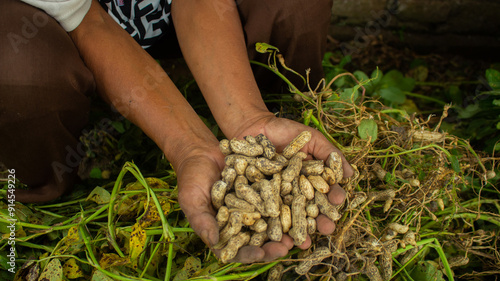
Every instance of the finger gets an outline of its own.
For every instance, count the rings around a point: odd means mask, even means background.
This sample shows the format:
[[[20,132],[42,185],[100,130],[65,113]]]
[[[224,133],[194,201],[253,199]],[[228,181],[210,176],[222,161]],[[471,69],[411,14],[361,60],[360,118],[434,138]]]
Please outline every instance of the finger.
[[[335,223],[326,216],[322,214],[320,214],[316,219],[317,226],[317,230],[323,235],[329,235],[333,233],[336,227]]]
[[[292,239],[289,235],[285,234],[282,237],[281,243],[282,243],[286,246],[288,250],[290,250],[294,247],[294,243],[293,238]]]
[[[288,253],[288,247],[284,243],[272,241],[272,242],[265,243],[262,247],[262,249],[265,253],[265,254],[262,260],[265,261],[270,261],[286,256]]]
[[[330,202],[334,205],[341,205],[344,201],[346,197],[346,193],[344,189],[337,184],[335,184],[330,187],[330,190],[328,194],[328,198]]]
[[[214,216],[214,212],[209,201],[209,197],[198,192],[196,188],[188,187],[184,187],[179,193],[179,203],[193,229],[207,245],[212,246],[218,242],[219,238],[218,224],[217,223]]]
[[[238,250],[238,252],[235,258],[234,258],[229,262],[248,263],[254,263],[252,262],[262,261],[265,257],[265,250],[259,247],[255,246],[244,246]]]

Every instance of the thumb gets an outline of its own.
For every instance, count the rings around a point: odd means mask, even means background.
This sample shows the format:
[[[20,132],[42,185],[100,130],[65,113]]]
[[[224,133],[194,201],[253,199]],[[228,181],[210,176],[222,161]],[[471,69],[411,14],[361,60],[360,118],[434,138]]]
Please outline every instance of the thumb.
[[[179,190],[179,204],[189,222],[191,227],[201,238],[207,245],[212,246],[218,242],[219,238],[218,224],[215,219],[214,214],[209,195],[202,192],[191,186],[185,186]]]
[[[206,244],[210,247],[214,246],[218,242],[219,238],[218,224],[212,214],[205,212],[187,219],[190,221],[191,226],[196,233],[198,234],[205,244]]]

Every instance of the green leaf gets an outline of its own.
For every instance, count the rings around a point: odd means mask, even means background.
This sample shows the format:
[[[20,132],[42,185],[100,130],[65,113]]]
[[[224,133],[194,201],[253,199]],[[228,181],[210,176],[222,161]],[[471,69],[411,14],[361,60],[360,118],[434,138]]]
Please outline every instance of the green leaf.
[[[124,133],[125,131],[125,129],[123,123],[116,121],[112,122],[111,124],[115,130],[119,133]]]
[[[63,277],[62,267],[60,262],[58,258],[53,258],[45,267],[41,274],[39,278],[39,280],[63,281]]]
[[[439,266],[436,262],[432,261],[420,261],[411,273],[411,278],[416,281],[425,281],[429,280],[440,281],[445,281],[445,280],[442,273],[439,269]]]
[[[348,56],[343,57],[339,64],[338,65],[339,68],[344,68],[345,65],[351,62],[351,56],[348,55]]]
[[[361,83],[365,82],[369,80],[369,77],[363,72],[359,70],[358,70],[353,73],[353,74],[360,83]]]
[[[269,44],[260,42],[257,42],[256,45],[256,51],[260,53],[265,53],[269,52],[278,51],[279,53],[279,49]]]
[[[414,89],[415,85],[415,80],[411,78],[408,78],[404,77],[402,73],[396,70],[391,70],[383,76],[381,82],[380,80],[381,86],[381,88],[386,88],[395,87],[401,89],[399,90],[410,92]]]
[[[359,126],[358,127],[358,135],[359,135],[361,139],[365,139],[371,138],[371,142],[373,142],[377,139],[378,131],[378,127],[376,122],[372,119],[365,119],[361,121]]]
[[[463,101],[462,92],[460,89],[457,85],[450,85],[448,89],[447,90],[447,98],[450,99],[453,105],[458,106],[462,105],[462,99]]]
[[[469,104],[465,109],[460,108],[456,108],[459,114],[458,115],[459,118],[464,119],[470,118],[474,116],[476,114],[481,111],[481,109],[479,105],[479,103]]]
[[[451,155],[450,159],[452,168],[456,173],[460,173],[461,172],[460,167],[459,161],[458,160],[456,156],[455,155]]]
[[[91,281],[113,281],[113,279],[109,277],[100,271],[99,270],[95,270],[92,275],[92,277]]]
[[[500,90],[500,72],[494,69],[490,69],[492,68],[486,70],[486,78],[491,88],[495,90]]]
[[[355,88],[345,88],[347,89],[343,89],[343,90],[340,94],[340,100],[347,103],[353,103],[357,100],[359,96],[359,92],[357,88],[355,91]]]
[[[500,100],[495,99],[494,101],[493,99],[493,103],[492,101],[493,105],[500,106]]]
[[[102,172],[100,168],[96,167],[92,168],[92,169],[89,174],[90,178],[97,179],[101,179],[102,177]]]
[[[106,190],[103,188],[99,186],[98,186],[94,188],[94,189],[88,196],[86,200],[89,201],[93,201],[97,203],[98,204],[104,204],[109,203],[110,199],[110,193]]]
[[[496,151],[500,151],[500,142],[498,143],[496,143],[494,147],[495,152]]]
[[[385,100],[391,103],[396,105],[404,103],[406,99],[406,95],[404,93],[400,88],[394,87],[387,87],[389,88],[380,89],[378,93]]]
[[[370,77],[370,81],[364,85],[367,94],[371,94],[375,92],[383,76],[383,74],[378,68],[372,72]]]

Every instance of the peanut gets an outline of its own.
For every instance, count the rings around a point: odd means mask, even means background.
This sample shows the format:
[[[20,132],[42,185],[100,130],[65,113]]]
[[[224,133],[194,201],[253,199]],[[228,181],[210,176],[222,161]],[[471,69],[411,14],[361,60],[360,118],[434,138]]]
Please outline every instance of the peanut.
[[[280,220],[283,232],[284,233],[288,233],[291,227],[292,223],[292,219],[291,210],[289,206],[287,205],[282,205],[281,207],[280,216]]]
[[[263,153],[263,147],[255,142],[256,143],[251,143],[246,140],[244,140],[232,139],[230,142],[230,146],[232,151],[238,154],[241,154],[246,156],[253,157],[260,155]]]
[[[327,197],[326,194],[316,191],[315,194],[315,202],[316,204],[319,208],[320,212],[328,217],[333,221],[337,221],[341,216],[338,212],[336,208],[329,202]]]
[[[292,157],[310,141],[312,137],[312,133],[309,131],[303,131],[288,144],[284,149],[282,155],[288,159],[292,158]]]
[[[310,236],[311,235],[315,233],[317,228],[317,224],[315,219],[310,217],[308,217],[306,218],[307,222],[307,232]]]
[[[267,223],[264,219],[260,218],[262,219],[257,220],[254,224],[250,226],[250,229],[255,231],[256,232],[265,232],[267,229]]]
[[[261,188],[261,197],[263,198],[266,214],[271,217],[278,217],[280,213],[280,205],[281,199],[279,194],[281,181],[281,177],[277,173],[271,181],[264,180],[268,184],[263,184]]]
[[[287,167],[282,173],[282,180],[286,182],[290,182],[296,177],[298,177],[302,166],[302,160],[306,158],[308,156],[304,153],[302,152],[298,152],[300,153],[297,153],[291,158]]]
[[[221,206],[222,206],[227,189],[227,183],[221,180],[219,180],[214,183],[211,190],[211,197],[213,206],[218,210]]]
[[[328,193],[328,192],[330,188],[329,184],[320,176],[319,176],[312,175],[308,177],[308,179],[314,188],[318,191],[322,193]]]
[[[219,146],[220,150],[224,155],[228,155],[232,153],[232,151],[230,147],[230,142],[228,141],[230,140],[224,139],[219,142]]]
[[[262,232],[257,232],[253,233],[248,244],[247,245],[260,247],[261,246],[265,243],[268,238],[266,231]]]
[[[230,190],[233,186],[233,184],[235,180],[237,175],[235,169],[231,167],[226,166],[223,170],[221,174],[222,175],[222,179],[227,185],[227,190]]]
[[[272,159],[275,156],[276,152],[276,148],[268,138],[262,134],[259,134],[256,138],[257,142],[263,147],[263,156],[268,159]]]
[[[267,281],[278,281],[282,280],[282,276],[284,269],[284,268],[283,264],[279,263],[278,263],[269,270],[269,272],[267,276]]]
[[[219,236],[219,241],[215,246],[214,244],[214,249],[222,249],[226,244],[229,240],[230,238],[239,233],[243,225],[242,220],[242,216],[240,212],[234,212],[230,214],[228,221],[225,227],[220,231]]]
[[[265,175],[273,175],[280,172],[282,170],[283,166],[284,165],[279,162],[275,161],[262,157],[260,157],[256,159],[255,163],[255,167]]]
[[[316,218],[319,214],[319,210],[318,206],[314,203],[311,203],[306,206],[306,213],[308,217]]]
[[[335,175],[335,183],[337,183],[341,181],[343,177],[343,172],[342,159],[339,153],[335,152],[331,152],[327,160],[327,166],[332,170],[334,175]]]
[[[294,239],[294,244],[299,245],[303,244],[306,240],[307,236],[307,225],[306,214],[305,209],[306,199],[304,195],[296,195],[293,200],[291,209],[292,211],[292,227],[289,232],[290,236]]]
[[[306,176],[313,175],[321,175],[323,172],[325,167],[324,166],[323,160],[306,160],[308,161],[303,161],[301,171],[300,173]]]
[[[247,169],[248,164],[247,160],[243,158],[236,158],[234,161],[234,168],[238,176],[239,175],[244,175],[245,173],[246,167]]]
[[[219,226],[219,229],[222,229],[226,224],[229,218],[230,212],[229,214],[229,209],[225,206],[221,206],[218,211],[216,216],[216,220]]]
[[[226,246],[222,250],[220,256],[222,261],[225,263],[234,258],[240,248],[248,243],[250,239],[250,234],[247,232],[240,232],[235,236],[230,239]]]
[[[249,203],[256,207],[257,210],[263,214],[265,213],[265,210],[263,202],[259,194],[253,189],[249,186],[245,184],[240,184],[235,187],[236,192],[236,196],[245,200]]]
[[[279,217],[270,217],[268,221],[267,235],[271,241],[281,241],[283,233],[281,224],[280,219]]]
[[[307,179],[305,175],[300,175],[299,182],[299,186],[301,193],[305,196],[307,200],[311,200],[314,199],[314,188],[310,181]]]
[[[319,264],[322,260],[326,258],[332,254],[328,247],[319,247],[310,255],[296,267],[295,270],[297,274],[302,275],[306,274],[313,266]]]
[[[261,180],[265,178],[265,176],[261,171],[257,169],[255,165],[248,165],[247,170],[246,168],[245,174],[247,178],[250,182],[256,182]]]

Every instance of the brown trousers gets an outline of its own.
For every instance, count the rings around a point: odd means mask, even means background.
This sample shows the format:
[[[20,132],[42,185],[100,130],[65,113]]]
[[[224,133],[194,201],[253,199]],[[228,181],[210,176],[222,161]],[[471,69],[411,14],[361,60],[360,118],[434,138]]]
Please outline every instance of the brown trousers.
[[[78,160],[74,153],[79,150],[78,139],[87,122],[90,105],[88,96],[95,92],[95,82],[92,74],[82,61],[75,46],[68,35],[55,20],[42,11],[16,0],[0,0],[0,162],[10,169],[15,169],[15,176],[29,187],[29,190],[16,190],[16,200],[22,202],[43,202],[55,199],[71,189],[76,179]],[[246,36],[249,58],[266,63],[268,57],[255,51],[255,42],[265,42],[278,47],[283,54],[289,67],[303,73],[305,69],[311,68],[311,81],[317,81],[323,76],[321,61],[326,45],[326,37],[332,4],[332,0],[318,0],[314,1],[296,0],[277,1],[265,0],[236,0]],[[271,72],[262,68],[254,68],[259,85],[271,85],[278,81]]]

